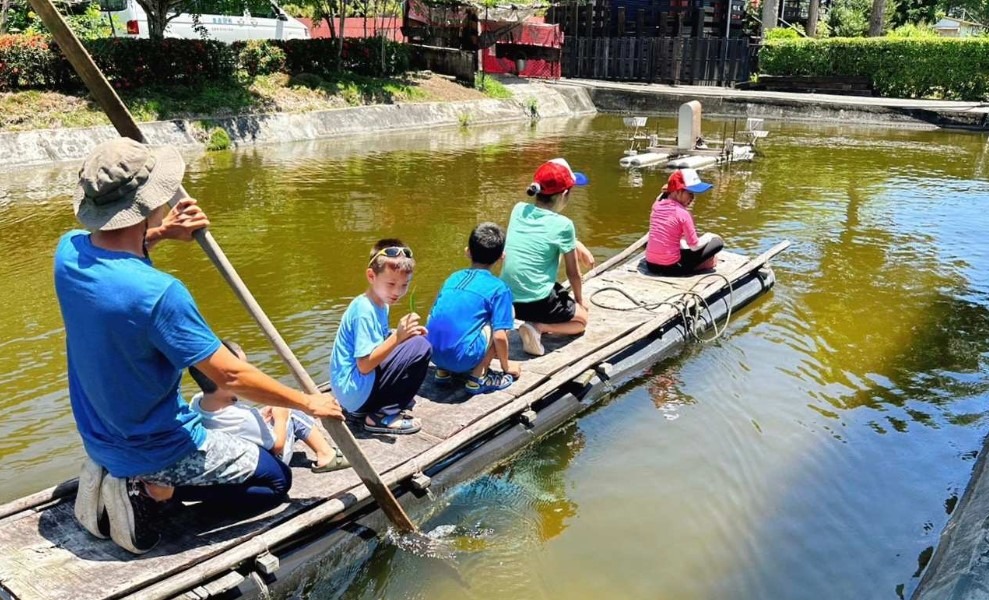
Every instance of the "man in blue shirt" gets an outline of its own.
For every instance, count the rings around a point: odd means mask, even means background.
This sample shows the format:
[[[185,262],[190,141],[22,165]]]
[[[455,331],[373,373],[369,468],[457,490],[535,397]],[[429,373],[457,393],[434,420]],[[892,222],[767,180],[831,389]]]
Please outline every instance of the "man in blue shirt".
[[[455,272],[445,282],[432,309],[427,325],[428,338],[433,348],[432,360],[437,366],[436,381],[441,384],[449,382],[454,372],[468,374],[465,388],[471,395],[494,392],[508,387],[521,375],[518,363],[509,361],[508,333],[514,326],[512,293],[504,282],[491,272],[504,256],[505,234],[497,224],[486,222],[478,225],[470,234],[466,251],[472,263],[471,268]],[[488,367],[497,355],[502,368],[502,372],[489,371]]]
[[[207,431],[178,392],[182,371],[192,365],[236,394],[264,404],[300,409],[317,417],[343,418],[338,402],[330,395],[307,395],[278,383],[228,351],[205,323],[186,287],[177,279],[154,268],[146,252],[162,239],[190,240],[194,231],[210,224],[194,199],[181,200],[166,216],[167,202],[179,192],[185,163],[173,148],[151,149],[127,138],[99,144],[84,162],[74,201],[75,216],[88,231],[72,231],[62,236],[54,256],[55,287],[65,325],[70,403],[88,458],[81,472],[75,510],[79,522],[97,537],[108,537],[132,553],[148,552],[160,539],[155,515],[158,502],[170,499],[224,503],[224,507],[256,511],[281,503],[291,484],[291,471],[264,449],[228,434]]]

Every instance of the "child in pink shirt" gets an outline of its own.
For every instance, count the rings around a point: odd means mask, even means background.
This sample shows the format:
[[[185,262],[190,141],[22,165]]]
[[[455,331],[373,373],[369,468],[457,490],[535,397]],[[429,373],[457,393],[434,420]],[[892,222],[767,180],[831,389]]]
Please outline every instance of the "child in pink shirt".
[[[652,207],[649,235],[646,251],[646,266],[651,273],[670,276],[690,274],[697,271],[714,268],[717,260],[716,255],[724,246],[722,239],[714,234],[697,235],[692,218],[687,209],[693,202],[695,194],[709,191],[713,186],[702,181],[694,169],[679,169],[671,175],[664,190]]]

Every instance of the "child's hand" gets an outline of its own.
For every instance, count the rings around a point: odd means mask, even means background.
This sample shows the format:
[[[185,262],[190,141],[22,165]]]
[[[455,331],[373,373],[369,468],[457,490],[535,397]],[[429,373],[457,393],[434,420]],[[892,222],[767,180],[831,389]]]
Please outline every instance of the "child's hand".
[[[578,263],[586,269],[594,268],[595,260],[593,254],[587,249],[585,245],[578,241],[576,247],[576,254],[578,261]]]
[[[520,379],[521,373],[521,364],[516,361],[509,361],[507,369],[504,369],[504,372],[512,376],[516,380]]]
[[[419,335],[426,335],[427,329],[419,324],[420,318],[417,313],[410,313],[401,318],[396,329],[396,337],[399,343],[403,342],[408,338]]]

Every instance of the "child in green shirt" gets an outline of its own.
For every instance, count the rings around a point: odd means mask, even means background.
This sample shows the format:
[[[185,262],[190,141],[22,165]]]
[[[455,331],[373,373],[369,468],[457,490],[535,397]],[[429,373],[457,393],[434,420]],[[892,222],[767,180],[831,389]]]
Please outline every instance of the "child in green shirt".
[[[567,207],[569,190],[575,185],[587,185],[587,176],[572,171],[566,161],[558,158],[547,162],[538,168],[526,193],[535,197],[535,204],[517,203],[512,212],[508,229],[502,278],[512,292],[516,318],[525,321],[519,330],[524,350],[529,354],[538,356],[546,353],[541,341],[541,334],[580,335],[588,324],[588,310],[582,295],[581,275],[578,262],[593,263],[593,258],[577,240],[573,221],[559,213]],[[571,286],[572,296],[556,280],[561,255],[564,261],[567,278]]]

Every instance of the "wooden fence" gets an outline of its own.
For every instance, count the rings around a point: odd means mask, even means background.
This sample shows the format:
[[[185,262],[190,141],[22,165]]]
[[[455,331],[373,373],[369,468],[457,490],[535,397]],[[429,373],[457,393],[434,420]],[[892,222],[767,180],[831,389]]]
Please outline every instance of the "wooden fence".
[[[745,39],[668,37],[638,38],[634,37],[615,38],[567,38],[564,43],[562,61],[563,77],[612,80],[701,85],[726,85],[749,80],[754,50]]]
[[[411,66],[416,69],[425,70],[430,70],[436,73],[454,76],[458,80],[473,85],[475,76],[478,69],[478,61],[477,52],[449,48],[410,44],[411,60]]]

